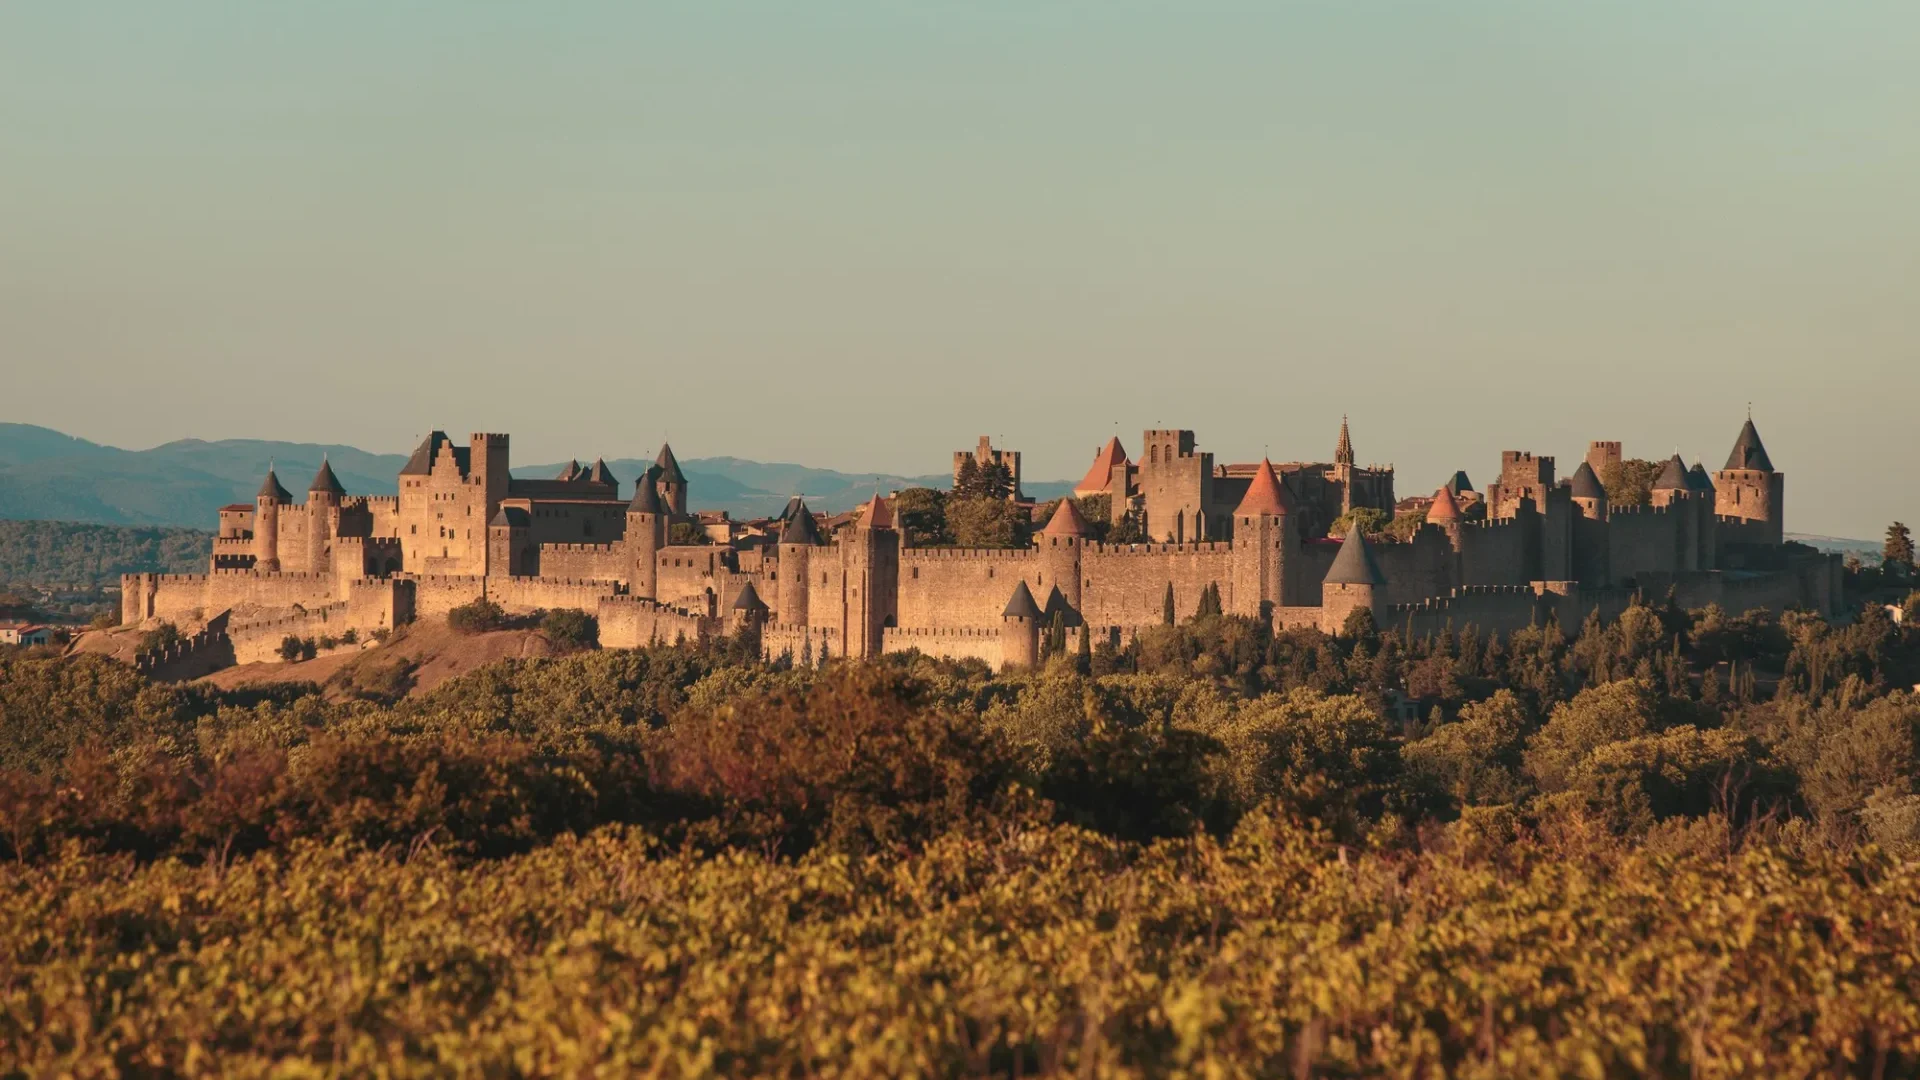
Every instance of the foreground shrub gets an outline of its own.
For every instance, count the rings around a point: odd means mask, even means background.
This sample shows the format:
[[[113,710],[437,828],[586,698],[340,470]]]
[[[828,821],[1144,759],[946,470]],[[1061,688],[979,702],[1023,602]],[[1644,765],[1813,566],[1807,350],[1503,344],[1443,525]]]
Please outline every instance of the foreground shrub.
[[[459,633],[468,634],[492,631],[502,629],[509,625],[508,615],[500,606],[483,597],[468,604],[453,608],[448,612],[447,619],[449,627]]]
[[[0,865],[0,964],[8,997],[0,1016],[0,1071],[11,1074],[386,1073],[737,1075],[1718,1076],[1911,1075],[1920,1063],[1920,872],[1878,854],[1806,855],[1773,843],[1647,855],[1574,822],[1553,836],[1480,840],[1481,853],[1441,840],[1420,856],[1355,853],[1273,815],[1254,814],[1231,836],[1132,846],[1068,827],[1011,828],[992,841],[951,833],[914,852],[855,857],[823,849],[790,861],[744,852],[708,859],[618,828],[499,860],[466,863],[423,848],[407,860],[314,841],[237,863],[215,876],[196,866],[69,853],[46,865]]]
[[[546,613],[540,622],[541,630],[555,648],[563,652],[571,652],[599,648],[597,619],[578,609],[556,609]]]

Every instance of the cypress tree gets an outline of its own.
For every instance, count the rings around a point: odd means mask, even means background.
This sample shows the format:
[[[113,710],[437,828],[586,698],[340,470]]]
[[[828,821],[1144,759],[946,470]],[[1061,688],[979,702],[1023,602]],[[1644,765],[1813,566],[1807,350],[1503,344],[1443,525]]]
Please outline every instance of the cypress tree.
[[[1171,582],[1169,582],[1164,595],[1163,604],[1163,624],[1169,626],[1176,625],[1175,593]]]

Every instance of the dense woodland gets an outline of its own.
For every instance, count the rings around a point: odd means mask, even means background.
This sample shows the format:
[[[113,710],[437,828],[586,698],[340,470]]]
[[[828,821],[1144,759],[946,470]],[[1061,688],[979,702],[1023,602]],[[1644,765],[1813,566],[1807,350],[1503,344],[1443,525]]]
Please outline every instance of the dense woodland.
[[[1044,669],[1016,675],[911,656],[814,670],[753,662],[745,640],[501,662],[414,697],[374,650],[327,696],[301,684],[244,692],[152,683],[99,657],[0,661],[0,1073],[250,1073],[290,1059],[331,1071],[548,1075],[603,1061],[665,1075],[1275,1075],[1428,1074],[1901,1075],[1920,1069],[1920,635],[1873,607],[1844,627],[1803,615],[1681,610],[1654,600],[1607,626],[1539,627],[1497,641],[1468,629],[1411,641],[1357,618],[1341,637],[1282,633],[1213,612],[1099,649],[1055,631]]]

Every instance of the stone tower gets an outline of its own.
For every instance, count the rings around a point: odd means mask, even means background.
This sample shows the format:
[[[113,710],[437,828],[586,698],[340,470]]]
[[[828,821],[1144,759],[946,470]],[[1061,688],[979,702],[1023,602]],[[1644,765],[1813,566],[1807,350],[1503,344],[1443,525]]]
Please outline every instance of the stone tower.
[[[323,461],[309,487],[307,505],[306,566],[310,572],[327,573],[332,571],[331,540],[338,533],[339,523],[340,501],[346,492],[331,469],[329,460],[323,454]]]
[[[778,620],[783,624],[805,627],[809,621],[810,572],[812,553],[824,543],[811,512],[802,500],[796,499],[778,541],[778,577],[776,597]]]
[[[656,481],[666,512],[676,519],[683,518],[687,515],[687,482],[669,444],[663,444],[654,466],[657,471]]]
[[[1042,614],[1026,583],[1022,580],[1016,587],[1002,615],[1002,667],[1009,669],[1025,669],[1034,667],[1038,661],[1038,635]]]
[[[658,601],[658,552],[666,543],[666,515],[656,482],[654,470],[650,468],[637,477],[635,493],[626,512],[624,543],[629,567],[628,583],[630,596]]]
[[[1731,518],[1759,525],[1762,542],[1778,544],[1783,542],[1784,473],[1776,473],[1750,416],[1740,432],[1725,467],[1713,477],[1716,512],[1721,518]]]
[[[1299,564],[1294,556],[1298,538],[1290,520],[1294,507],[1292,498],[1277,477],[1269,460],[1263,458],[1234,514],[1234,538],[1232,544],[1231,612],[1249,617],[1270,618],[1274,608],[1287,605],[1293,598],[1287,586],[1287,567]]]
[[[278,547],[280,507],[291,504],[291,495],[280,483],[271,465],[257,494],[254,537],[255,559],[254,569],[259,572],[276,573],[281,569]]]
[[[1656,507],[1670,506],[1677,501],[1690,497],[1695,491],[1688,477],[1688,470],[1679,455],[1675,453],[1665,464],[1653,483],[1650,492],[1650,504]]]
[[[537,546],[529,542],[531,520],[527,510],[513,506],[502,506],[488,524],[487,571],[488,575],[511,576],[537,576]]]
[[[1077,613],[1082,606],[1082,554],[1088,531],[1086,523],[1072,499],[1063,499],[1036,541],[1040,554],[1043,587],[1049,585],[1059,589],[1065,602]]]
[[[1459,551],[1462,541],[1463,517],[1452,486],[1443,486],[1436,491],[1425,518],[1425,523],[1441,528],[1447,535],[1454,550]],[[1456,479],[1464,475],[1456,473]]]
[[[1335,449],[1333,476],[1342,488],[1342,500],[1341,513],[1345,514],[1353,509],[1353,488],[1352,481],[1355,464],[1355,460],[1347,416],[1343,414],[1340,430]]]
[[[899,568],[899,535],[894,527],[892,511],[877,493],[867,503],[858,522],[843,533],[843,557],[846,561],[846,642],[843,655],[854,658],[880,655],[883,629],[895,623]]]
[[[1378,623],[1386,580],[1375,559],[1362,529],[1354,528],[1349,530],[1322,584],[1322,631],[1329,634],[1341,634],[1349,615],[1361,608],[1372,609]]]
[[[1607,495],[1592,463],[1584,460],[1570,480],[1570,493],[1573,501],[1583,517],[1592,520],[1605,520],[1608,512]]]
[[[748,581],[732,605],[726,617],[726,632],[732,636],[744,633],[755,634],[765,625],[768,613],[768,607],[759,596],[752,583]]]

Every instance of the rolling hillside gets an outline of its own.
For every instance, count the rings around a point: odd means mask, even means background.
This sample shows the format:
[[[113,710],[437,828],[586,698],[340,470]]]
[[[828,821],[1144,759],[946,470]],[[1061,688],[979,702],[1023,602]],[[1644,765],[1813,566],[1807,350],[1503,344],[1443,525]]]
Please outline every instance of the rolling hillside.
[[[405,454],[374,454],[349,446],[253,440],[182,440],[139,451],[106,446],[33,425],[0,423],[0,519],[70,521],[96,524],[212,528],[220,505],[251,501],[270,460],[296,499],[326,454],[343,485],[353,494],[393,494]],[[804,495],[815,509],[831,512],[849,509],[879,490],[947,484],[945,474],[913,476],[879,473],[853,474],[792,464],[764,463],[729,457],[682,460],[695,510],[724,509],[741,518],[775,514],[794,493]],[[626,494],[651,459],[620,459],[608,462]],[[1028,482],[1029,493],[1041,498],[1055,497],[1071,487],[1067,482]],[[558,462],[515,467],[516,476],[549,478],[563,467]]]

